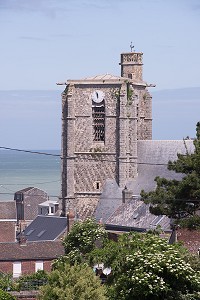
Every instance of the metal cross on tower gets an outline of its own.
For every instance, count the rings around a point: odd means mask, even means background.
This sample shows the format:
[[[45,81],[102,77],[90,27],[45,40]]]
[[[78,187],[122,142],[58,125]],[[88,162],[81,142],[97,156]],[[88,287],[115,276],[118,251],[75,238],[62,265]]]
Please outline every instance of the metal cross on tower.
[[[131,51],[132,53],[132,49],[135,47],[132,45],[132,41],[130,45]]]

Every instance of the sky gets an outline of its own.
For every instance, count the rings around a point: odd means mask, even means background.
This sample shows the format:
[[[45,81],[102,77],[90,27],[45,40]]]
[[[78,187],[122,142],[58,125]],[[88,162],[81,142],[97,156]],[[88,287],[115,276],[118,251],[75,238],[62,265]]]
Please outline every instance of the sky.
[[[62,82],[68,79],[80,79],[90,76],[108,73],[115,75],[120,75],[120,53],[130,51],[130,44],[133,43],[135,52],[144,52],[143,59],[144,64],[143,75],[144,80],[150,83],[156,84],[155,91],[196,87],[200,87],[199,67],[200,63],[200,41],[199,37],[200,27],[200,0],[195,0],[0,0],[0,34],[1,38],[0,49],[0,91],[13,91],[11,95],[15,95],[22,90],[57,90],[62,92],[63,87],[57,86],[56,82]],[[8,103],[0,98],[1,104],[0,117],[7,123],[7,132],[0,128],[1,143],[8,147],[43,148],[60,148],[60,137],[61,115],[52,115],[60,113],[60,97],[51,99],[47,113],[42,115],[38,122],[40,104],[45,105],[41,100],[42,96],[32,101],[20,99],[20,104],[12,98],[12,102]],[[56,136],[54,144],[51,132],[53,126],[48,130],[48,126],[55,117],[59,121],[53,131]],[[32,141],[25,142],[24,137],[28,137],[28,129],[33,131]],[[29,112],[29,120],[23,111],[25,106]],[[31,105],[35,105],[35,109],[31,114]],[[46,130],[41,130],[42,123]],[[11,113],[9,108],[15,106]],[[22,130],[24,118],[24,133]],[[18,114],[18,121],[14,120]],[[43,135],[39,136],[40,130]],[[21,122],[19,127],[19,117]],[[55,128],[58,128],[57,134]]]

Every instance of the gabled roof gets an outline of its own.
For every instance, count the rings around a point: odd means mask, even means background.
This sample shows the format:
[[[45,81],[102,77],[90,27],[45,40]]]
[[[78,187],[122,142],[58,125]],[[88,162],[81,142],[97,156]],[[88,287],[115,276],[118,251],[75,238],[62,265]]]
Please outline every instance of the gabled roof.
[[[164,141],[156,140],[141,140],[137,142],[138,162],[138,175],[135,180],[129,181],[127,184],[127,188],[133,191],[133,195],[139,195],[142,189],[143,189],[147,192],[155,189],[156,185],[154,180],[156,176],[163,177],[167,179],[172,179],[181,180],[184,174],[177,173],[173,171],[168,170],[167,165],[169,160],[173,161],[177,160],[177,153],[186,154],[186,150],[191,154],[194,150],[193,140],[185,140],[187,141],[179,140],[162,140]]]
[[[41,215],[36,217],[25,230],[24,233],[28,241],[53,241],[57,239],[63,234],[66,232],[67,228],[67,218],[65,217],[49,216],[45,216]]]
[[[22,189],[15,192],[16,193],[24,193],[28,195],[31,193],[36,192],[41,192],[47,194],[46,192],[36,187],[29,187]]]
[[[43,260],[48,259],[54,259],[62,255],[64,255],[64,247],[63,247],[61,242],[59,241],[46,241],[44,242],[27,242],[26,245],[21,245],[17,242],[13,243],[0,243],[0,261],[6,261],[27,260],[34,260],[39,259]]]

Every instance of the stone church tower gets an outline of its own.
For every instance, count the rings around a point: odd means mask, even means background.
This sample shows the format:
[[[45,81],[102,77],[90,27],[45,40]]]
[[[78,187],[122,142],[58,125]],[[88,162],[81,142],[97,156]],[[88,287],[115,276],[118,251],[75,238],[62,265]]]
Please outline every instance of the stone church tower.
[[[121,54],[121,77],[106,74],[78,80],[69,80],[65,83],[59,83],[67,86],[62,94],[62,190],[61,203],[62,215],[66,215],[69,210],[74,210],[80,218],[92,215],[94,211],[104,187],[106,180],[111,179],[115,181],[119,187],[124,188],[128,180],[133,179],[137,176],[137,140],[152,139],[152,120],[151,97],[147,89],[147,84],[143,80],[142,68],[143,66],[142,59],[143,53],[132,52]]]

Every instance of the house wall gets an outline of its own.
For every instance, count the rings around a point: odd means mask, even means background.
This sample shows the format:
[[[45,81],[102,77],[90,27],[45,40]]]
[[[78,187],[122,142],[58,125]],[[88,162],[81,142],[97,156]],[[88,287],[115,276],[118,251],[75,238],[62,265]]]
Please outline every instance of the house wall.
[[[35,273],[35,267],[36,261],[34,260],[24,260],[26,261],[21,261],[21,275],[25,275]],[[8,274],[13,274],[13,261],[0,261],[0,272],[2,272]],[[51,269],[52,260],[43,260],[43,270],[50,273]],[[36,260],[38,261],[42,261],[41,258],[40,260]]]

